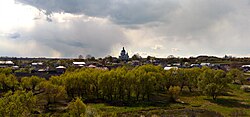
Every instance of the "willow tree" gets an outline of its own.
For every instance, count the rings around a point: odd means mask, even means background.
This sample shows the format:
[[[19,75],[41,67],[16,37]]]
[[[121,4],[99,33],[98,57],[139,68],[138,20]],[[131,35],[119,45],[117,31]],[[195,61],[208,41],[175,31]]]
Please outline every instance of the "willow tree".
[[[215,100],[218,98],[216,97],[220,95],[224,92],[227,91],[228,85],[231,81],[230,79],[226,77],[226,73],[225,72],[221,70],[216,70],[208,69],[206,70],[202,73],[200,77],[201,77],[201,80],[199,82],[199,89],[206,95],[210,96]]]

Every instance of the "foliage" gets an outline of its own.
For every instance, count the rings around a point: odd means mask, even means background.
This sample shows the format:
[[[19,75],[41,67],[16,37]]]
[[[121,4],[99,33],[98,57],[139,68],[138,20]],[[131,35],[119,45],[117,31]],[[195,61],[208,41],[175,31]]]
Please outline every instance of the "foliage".
[[[0,100],[0,106],[9,108],[1,108],[0,112],[6,116],[8,116],[10,110],[5,110],[11,108],[13,113],[17,113],[20,115],[29,116],[38,110],[37,107],[42,110],[41,113],[53,112],[56,111],[58,105],[64,105],[64,110],[68,102],[72,101],[68,106],[68,113],[64,113],[65,116],[80,116],[79,113],[90,113],[90,115],[95,115],[90,111],[86,111],[86,105],[77,97],[80,97],[87,102],[92,102],[99,101],[103,102],[124,104],[133,103],[150,103],[155,101],[155,97],[165,96],[164,101],[168,96],[174,103],[180,94],[189,93],[190,96],[195,95],[201,92],[206,95],[213,97],[214,101],[219,96],[226,92],[228,88],[228,84],[232,82],[232,80],[238,81],[242,81],[242,72],[238,70],[232,70],[227,73],[221,70],[214,70],[207,67],[199,68],[171,69],[166,71],[160,66],[149,65],[145,65],[132,68],[125,66],[110,70],[105,70],[90,68],[72,69],[59,76],[53,76],[48,80],[34,76],[30,77],[22,77],[19,82],[16,77],[7,69],[0,69],[0,95],[3,96]],[[22,109],[17,108],[15,104],[21,105]],[[77,111],[72,108],[84,108]],[[31,105],[25,105],[26,102]],[[66,112],[62,110],[58,112]],[[60,116],[63,116],[63,115],[56,113]],[[29,102],[29,99],[34,100]],[[163,104],[170,103],[166,101],[167,102]]]
[[[209,96],[212,96],[213,100],[216,100],[217,96],[221,94],[226,91],[226,90],[228,87],[228,83],[232,82],[231,81],[230,79],[226,78],[226,76],[225,72],[221,70],[216,70],[209,69],[205,70],[201,75],[200,78],[201,78],[199,82],[199,89],[205,94]]]
[[[10,68],[0,68],[0,74],[10,75],[12,73],[12,69]]]
[[[86,113],[86,105],[82,102],[80,98],[76,98],[76,100],[71,101],[69,105],[68,106],[69,114],[74,117],[83,117]]]
[[[170,86],[169,91],[168,89],[168,93],[170,96],[171,101],[175,102],[178,97],[180,93],[181,89],[179,86]]]
[[[12,75],[6,75],[1,73],[0,76],[0,90],[3,92],[8,92],[10,90],[13,92],[19,88],[19,83],[14,75],[10,74]]]
[[[39,91],[40,89],[42,93],[39,95],[40,97],[41,98],[46,101],[47,101],[47,105],[52,104],[61,100],[65,100],[63,99],[67,98],[66,92],[64,87],[62,86],[55,85],[53,84],[49,81],[44,81],[40,83],[38,87],[39,89]]]
[[[11,117],[24,117],[29,116],[33,113],[32,112],[36,111],[37,107],[37,99],[35,95],[34,97],[32,92],[19,91],[17,91],[13,93],[12,92],[8,92],[4,97],[0,98],[0,113],[2,117],[8,116]]]
[[[35,91],[35,90],[39,84],[43,81],[45,81],[45,79],[40,78],[36,76],[31,76],[33,77],[24,77],[21,79],[21,83],[20,83],[22,88],[26,90],[31,91],[29,90]]]
[[[244,79],[245,81],[244,74],[244,73],[238,69],[232,69],[227,73],[227,77],[231,79],[231,81],[232,79],[234,83],[238,81],[239,82],[241,83],[239,84],[243,84]]]

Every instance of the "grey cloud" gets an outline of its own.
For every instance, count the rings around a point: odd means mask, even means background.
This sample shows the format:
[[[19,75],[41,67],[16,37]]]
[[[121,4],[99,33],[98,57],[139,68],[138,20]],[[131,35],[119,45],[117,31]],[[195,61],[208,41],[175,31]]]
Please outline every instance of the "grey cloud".
[[[48,22],[44,20],[40,20],[36,21],[36,26],[33,30],[24,31],[20,29],[19,31],[22,32],[24,40],[31,40],[37,43],[37,47],[39,51],[46,52],[54,51],[59,52],[61,56],[68,57],[75,57],[81,54],[85,55],[89,54],[93,55],[97,57],[102,57],[107,55],[111,53],[111,48],[115,45],[122,43],[128,43],[124,36],[124,35],[120,28],[113,24],[107,21],[91,20],[86,22],[82,20],[88,17],[82,16],[77,18],[73,18],[64,22],[58,22],[55,16],[51,16],[53,22]],[[46,55],[46,53],[41,53],[47,56],[55,56],[53,55]],[[45,49],[40,50],[40,45]],[[105,20],[104,18],[99,20]]]
[[[178,0],[155,0],[157,1],[151,0],[98,0],[18,0],[16,1],[34,6],[40,9],[46,10],[46,14],[48,15],[54,12],[65,12],[75,14],[85,14],[89,16],[102,17],[109,17],[112,21],[118,23],[116,24],[129,25],[142,24],[150,22],[158,21],[165,16],[175,9],[178,8]]]
[[[18,33],[11,33],[13,34],[9,34],[9,38],[16,39],[20,38],[22,36]]]
[[[162,44],[165,48],[160,51],[156,51],[160,54],[173,54],[170,48],[179,48],[183,51],[178,51],[178,54],[186,55],[189,54],[218,54],[222,55],[227,53],[234,54],[247,54],[249,49],[248,42],[249,44],[250,18],[250,0],[241,0],[237,1],[233,0],[17,0],[20,2],[34,6],[40,9],[46,10],[46,14],[49,15],[58,12],[65,12],[75,14],[83,14],[95,17],[108,18],[114,23],[128,30],[135,30],[145,32],[144,37],[131,39],[129,40],[136,40],[132,42],[152,42],[151,47],[146,47],[138,49],[138,43],[131,43],[130,47],[138,50],[133,51],[143,50],[147,52],[157,44]],[[89,50],[89,52],[95,52],[103,49],[106,53],[106,49],[100,45],[96,45],[92,43],[103,43],[105,44],[111,40],[105,38],[101,41],[97,39],[98,37],[119,38],[120,32],[116,35],[112,32],[116,30],[109,26],[99,27],[93,27],[94,25],[89,25],[85,24],[78,27],[81,23],[72,22],[72,26],[70,30],[76,31],[68,35],[80,35],[79,38],[73,36],[72,38],[62,39],[67,41],[59,42],[63,45],[67,45],[71,47],[80,47],[83,45],[87,50],[94,46],[99,49],[93,50]],[[61,30],[61,27],[57,27],[58,31],[55,33],[65,33],[65,31]],[[165,37],[159,42],[153,37]],[[78,30],[84,30],[84,35]],[[59,37],[67,37],[67,33],[62,36]],[[59,47],[54,46],[55,49],[60,50]],[[69,43],[70,39],[75,40]],[[153,34],[152,35],[148,34],[147,31]],[[96,33],[101,36],[96,37]],[[84,39],[79,39],[80,37],[84,37]],[[147,41],[146,38],[153,41]],[[113,42],[118,44],[118,41]],[[112,46],[113,44],[106,44]],[[152,38],[147,38],[153,36]],[[75,43],[80,43],[79,45]]]

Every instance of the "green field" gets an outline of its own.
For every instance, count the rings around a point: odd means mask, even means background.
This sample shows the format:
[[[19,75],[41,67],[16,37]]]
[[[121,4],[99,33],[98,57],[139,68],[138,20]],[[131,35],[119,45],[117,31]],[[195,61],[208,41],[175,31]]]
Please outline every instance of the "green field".
[[[153,117],[162,116],[198,116],[202,117],[207,116],[207,117],[218,116],[250,116],[250,93],[245,92],[240,89],[240,85],[230,85],[230,89],[227,93],[227,96],[219,96],[217,100],[215,101],[214,101],[210,98],[206,96],[189,96],[187,91],[187,94],[182,94],[179,98],[176,103],[166,103],[159,106],[160,105],[152,106],[148,106],[142,102],[136,106],[132,107],[124,106],[110,106],[112,105],[102,103],[98,104],[88,104],[88,108],[90,108],[96,112],[101,116],[129,116],[127,117],[134,116],[150,116],[148,117],[155,116]],[[165,96],[163,96],[161,100],[163,100]]]

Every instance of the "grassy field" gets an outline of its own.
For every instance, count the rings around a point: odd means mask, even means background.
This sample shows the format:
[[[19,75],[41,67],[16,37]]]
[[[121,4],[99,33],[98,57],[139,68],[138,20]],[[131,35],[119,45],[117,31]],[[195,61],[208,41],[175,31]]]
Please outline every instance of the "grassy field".
[[[148,104],[144,102],[137,104],[133,106],[112,106],[108,104],[101,103],[97,104],[88,104],[88,108],[92,109],[93,110],[100,115],[109,117],[110,116],[125,116],[129,117],[134,116],[138,117],[143,116],[149,117],[154,116],[154,117],[161,116],[165,116],[169,117],[174,116],[196,116],[200,117],[229,116],[250,116],[250,93],[245,92],[240,89],[240,85],[230,85],[230,88],[226,96],[219,96],[217,100],[213,101],[210,97],[204,96],[194,96],[190,94],[188,94],[188,92],[182,94],[179,98],[176,103],[170,103],[164,102],[164,96],[164,94],[161,98],[163,101],[161,104],[151,105],[153,104]],[[167,101],[167,96],[166,99]]]

